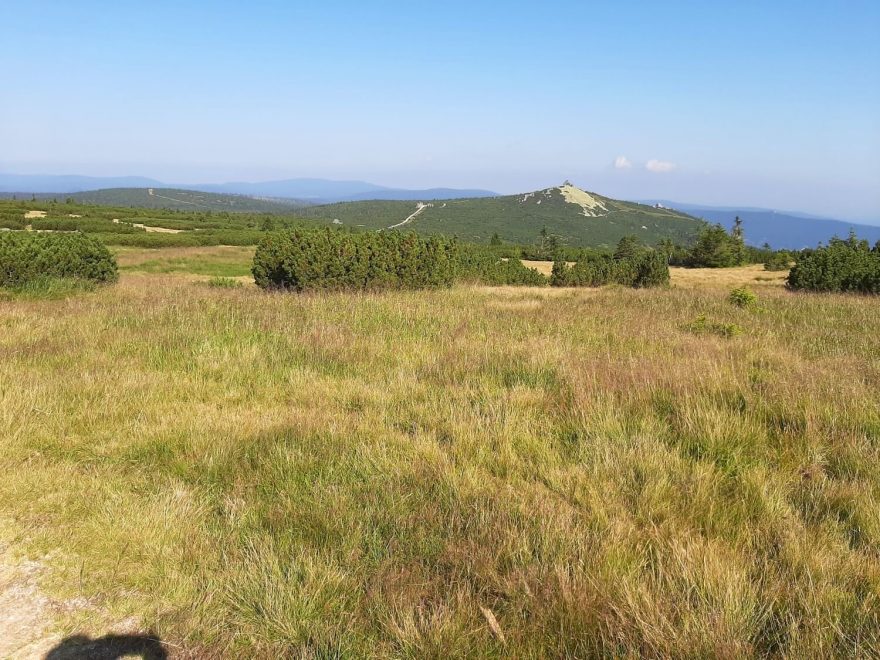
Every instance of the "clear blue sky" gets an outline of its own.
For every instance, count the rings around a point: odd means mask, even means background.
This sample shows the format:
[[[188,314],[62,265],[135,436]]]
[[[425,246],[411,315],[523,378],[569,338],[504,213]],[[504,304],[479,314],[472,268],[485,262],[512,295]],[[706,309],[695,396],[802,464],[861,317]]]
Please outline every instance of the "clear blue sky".
[[[0,48],[0,171],[20,173],[139,174],[177,183],[295,177],[359,178],[386,185],[483,187],[505,192],[531,190],[569,178],[589,190],[632,199],[655,197],[694,202],[769,206],[856,219],[880,220],[880,2],[530,2],[296,2],[292,1],[62,2],[4,0]]]

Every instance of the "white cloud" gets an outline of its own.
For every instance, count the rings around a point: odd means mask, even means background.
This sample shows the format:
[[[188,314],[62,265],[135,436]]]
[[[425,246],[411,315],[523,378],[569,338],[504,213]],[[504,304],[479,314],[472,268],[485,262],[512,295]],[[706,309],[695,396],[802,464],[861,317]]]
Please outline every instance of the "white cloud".
[[[672,171],[676,168],[676,164],[671,162],[652,159],[645,164],[645,169],[651,172],[658,173],[664,173]]]
[[[627,157],[623,156],[618,156],[614,162],[614,167],[617,169],[628,169],[632,167],[632,163]]]

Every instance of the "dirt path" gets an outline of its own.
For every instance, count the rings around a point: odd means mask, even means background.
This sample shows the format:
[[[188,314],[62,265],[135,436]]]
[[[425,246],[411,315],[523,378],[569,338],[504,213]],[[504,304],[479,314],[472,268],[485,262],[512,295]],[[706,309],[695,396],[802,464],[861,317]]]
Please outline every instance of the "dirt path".
[[[180,233],[185,230],[173,229],[168,228],[153,226],[147,226],[141,223],[133,223],[132,226],[138,228],[142,228],[148,233],[168,233],[175,234]]]
[[[45,568],[38,561],[16,560],[7,548],[0,546],[0,658],[42,658],[63,638],[54,625],[57,610],[64,609],[65,604],[57,603],[45,595],[38,585],[38,578]]]
[[[410,222],[414,219],[426,209],[434,205],[430,203],[426,204],[422,203],[418,203],[416,211],[409,216],[403,221],[394,225],[388,227],[388,229],[394,229],[405,225]]]
[[[148,195],[167,200],[172,201],[179,203],[187,204],[199,207],[206,208],[210,208],[209,206],[190,201],[173,198],[161,195],[155,193],[153,188],[148,188]]]
[[[133,617],[116,622],[103,637],[92,638],[86,634],[74,634],[66,637],[58,624],[63,615],[82,610],[88,610],[95,613],[94,622],[106,619],[106,612],[99,610],[94,602],[82,597],[59,601],[50,597],[40,588],[39,581],[49,568],[42,562],[16,557],[9,547],[0,542],[0,659],[13,658],[17,660],[43,660],[48,657],[58,660],[79,660],[83,658],[108,658],[135,657],[159,658],[174,657],[167,647],[180,648],[157,639],[150,633],[140,632],[138,619]]]

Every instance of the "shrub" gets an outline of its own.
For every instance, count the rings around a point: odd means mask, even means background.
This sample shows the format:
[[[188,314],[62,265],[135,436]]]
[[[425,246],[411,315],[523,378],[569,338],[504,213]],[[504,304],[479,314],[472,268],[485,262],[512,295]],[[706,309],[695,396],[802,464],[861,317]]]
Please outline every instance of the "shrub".
[[[412,233],[385,232],[356,234],[333,229],[313,230],[297,228],[291,231],[267,234],[258,245],[252,271],[257,285],[263,288],[276,288],[297,290],[328,289],[422,288],[450,285],[455,277],[457,262],[457,241],[437,237],[423,239]]]
[[[756,306],[758,298],[752,291],[745,287],[740,287],[732,289],[728,297],[729,302],[734,305],[741,308],[752,308]]]
[[[779,251],[771,254],[764,263],[764,270],[769,271],[780,271],[789,270],[792,259],[792,255],[786,251]]]
[[[18,213],[14,214],[0,214],[0,228],[15,230],[21,230],[26,227],[26,223],[21,214]]]
[[[745,251],[741,235],[730,235],[719,223],[705,228],[700,234],[697,242],[691,250],[686,264],[691,267],[703,267],[708,268],[729,267],[741,265],[745,262]]]
[[[0,236],[0,286],[14,286],[42,278],[69,278],[89,280],[100,283],[117,281],[118,273],[116,261],[105,245],[94,238],[81,233],[64,233],[54,234],[27,232],[2,232]]]
[[[219,245],[256,245],[266,236],[266,232],[254,230],[206,230],[177,233],[178,234],[143,232],[125,234],[117,233],[107,233],[93,234],[107,245],[149,248],[210,246]]]
[[[234,278],[220,276],[216,276],[207,281],[208,286],[219,288],[239,288],[243,287],[243,283]]]
[[[857,239],[852,233],[846,240],[836,238],[831,240],[828,246],[822,247],[800,256],[789,274],[787,282],[790,289],[825,292],[851,292],[880,294],[880,252],[871,250],[867,241]]]
[[[550,282],[551,286],[594,287],[612,283],[616,283],[639,288],[643,288],[666,285],[669,281],[669,268],[664,254],[654,250],[642,249],[633,253],[631,257],[615,258],[607,255],[585,252],[571,268],[561,260],[554,263]]]
[[[145,229],[125,223],[113,223],[109,220],[86,218],[37,218],[30,221],[34,230],[68,231],[66,232],[80,231],[88,233],[96,233],[107,232],[121,234],[131,234],[144,233]]]
[[[637,288],[647,288],[661,286],[665,286],[669,284],[670,276],[668,264],[666,257],[663,253],[651,250],[643,253],[637,259],[635,276],[630,285]]]
[[[456,275],[456,279],[467,282],[492,285],[508,285],[541,286],[546,285],[548,279],[536,270],[525,266],[518,258],[502,258],[495,251],[478,246],[467,245],[459,247]]]
[[[730,338],[743,333],[742,329],[738,324],[709,321],[705,315],[701,315],[685,327],[686,329],[695,334],[713,334],[725,338]]]

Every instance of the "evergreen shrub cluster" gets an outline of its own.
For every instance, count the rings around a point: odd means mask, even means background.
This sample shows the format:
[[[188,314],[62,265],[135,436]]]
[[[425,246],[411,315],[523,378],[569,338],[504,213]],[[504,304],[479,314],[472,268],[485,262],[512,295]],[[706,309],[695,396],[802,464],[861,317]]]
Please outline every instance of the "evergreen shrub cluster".
[[[825,292],[851,292],[875,294],[880,293],[880,242],[872,250],[867,241],[858,239],[853,233],[846,239],[832,238],[828,246],[822,247],[800,256],[789,274],[787,282],[790,289]]]
[[[732,289],[728,297],[728,301],[735,306],[741,308],[756,308],[758,301],[756,294],[746,287],[738,287],[733,289]]]
[[[26,223],[21,213],[17,212],[11,213],[0,212],[0,228],[15,230],[25,229]]]
[[[791,253],[781,249],[780,251],[772,252],[764,263],[764,271],[782,271],[789,270],[793,257]]]
[[[550,284],[559,287],[595,287],[613,283],[639,288],[662,286],[669,284],[669,269],[666,255],[659,251],[646,249],[625,236],[620,243],[614,255],[606,255],[585,251],[573,266],[569,266],[564,260],[554,261]]]
[[[115,282],[119,276],[116,261],[105,245],[91,236],[81,233],[1,232],[0,237],[0,286],[18,286],[32,281],[50,278],[66,278],[86,280],[98,283]]]
[[[288,231],[267,234],[258,245],[254,259],[252,271],[257,285],[265,289],[290,289],[298,291],[317,289],[350,290],[441,287],[451,285],[456,276],[458,246],[456,240],[439,237],[422,238],[413,233],[384,232],[378,233],[353,233],[332,229],[309,229],[298,228]]]
[[[498,255],[496,251],[473,245],[459,247],[458,258],[457,279],[463,281],[491,285],[509,285],[542,286],[547,285],[547,278],[536,270],[525,266],[518,258],[505,258]]]

